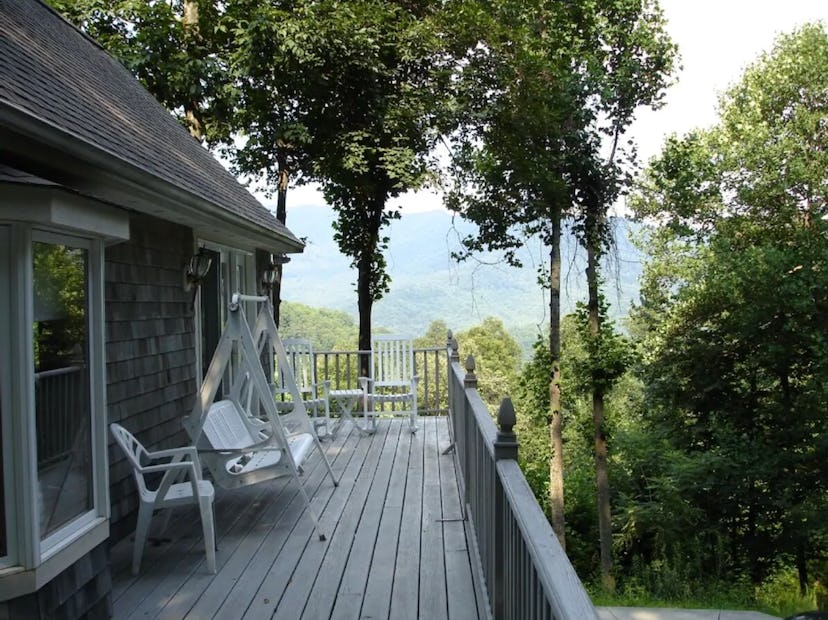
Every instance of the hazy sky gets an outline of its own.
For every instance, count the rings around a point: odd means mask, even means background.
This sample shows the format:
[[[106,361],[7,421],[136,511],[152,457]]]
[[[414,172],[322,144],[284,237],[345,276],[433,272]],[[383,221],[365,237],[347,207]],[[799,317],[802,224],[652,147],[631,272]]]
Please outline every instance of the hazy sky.
[[[828,0],[660,0],[668,21],[668,30],[679,47],[682,67],[676,84],[668,91],[665,106],[657,111],[641,111],[629,133],[638,143],[642,163],[658,153],[665,137],[672,133],[682,134],[696,127],[707,127],[716,121],[717,95],[738,79],[744,69],[763,51],[770,50],[777,35],[791,31],[806,22],[820,20],[828,24]],[[405,196],[402,201],[405,209],[411,211],[441,208],[440,199],[432,193]],[[289,205],[324,204],[320,193],[310,188],[294,188],[289,193]]]
[[[807,22],[821,20],[828,23],[828,0],[662,0],[670,34],[678,45],[683,68],[678,75],[678,83],[668,90],[665,107],[657,111],[641,111],[631,133],[639,144],[639,155],[643,163],[658,153],[664,138],[671,133],[681,134],[697,127],[709,126],[716,121],[717,95],[739,79],[743,70],[757,58],[761,52],[770,50],[776,37],[782,33],[787,33]]]

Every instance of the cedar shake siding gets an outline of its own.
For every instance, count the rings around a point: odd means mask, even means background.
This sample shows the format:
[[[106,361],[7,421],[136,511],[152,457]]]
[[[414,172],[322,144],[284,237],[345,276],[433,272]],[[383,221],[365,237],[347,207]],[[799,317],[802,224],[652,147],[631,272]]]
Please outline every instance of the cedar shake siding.
[[[136,214],[130,219],[131,241],[107,248],[105,258],[105,297],[108,423],[117,422],[128,428],[150,449],[163,449],[188,444],[189,440],[182,428],[181,419],[191,409],[195,392],[195,362],[194,321],[190,294],[182,290],[183,268],[194,252],[193,230],[151,217]],[[138,498],[132,468],[111,436],[109,442],[111,521],[110,530],[113,543],[134,531]]]
[[[111,592],[112,584],[107,547],[106,543],[98,546],[65,570],[38,591],[0,604],[0,617],[4,620],[50,620],[67,618],[82,618],[86,620],[104,620],[112,617],[113,609]]]

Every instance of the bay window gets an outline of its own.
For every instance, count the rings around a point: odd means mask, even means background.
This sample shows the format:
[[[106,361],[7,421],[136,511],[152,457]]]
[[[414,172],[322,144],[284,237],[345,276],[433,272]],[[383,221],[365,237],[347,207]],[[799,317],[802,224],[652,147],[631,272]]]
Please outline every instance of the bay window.
[[[128,215],[92,202],[84,206],[76,196],[67,197],[53,189],[43,192],[15,188],[4,196],[0,185],[0,601],[33,592],[109,537],[108,477],[105,392],[103,280],[103,241],[129,238]],[[92,224],[88,232],[65,224]],[[66,218],[67,209],[86,217]]]

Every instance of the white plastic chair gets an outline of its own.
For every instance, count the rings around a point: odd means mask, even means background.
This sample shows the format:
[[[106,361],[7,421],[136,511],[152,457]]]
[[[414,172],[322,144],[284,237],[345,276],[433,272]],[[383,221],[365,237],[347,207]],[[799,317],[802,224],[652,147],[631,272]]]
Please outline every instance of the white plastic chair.
[[[407,415],[410,433],[416,432],[417,428],[418,403],[417,388],[419,378],[414,372],[413,340],[394,336],[375,336],[372,340],[370,375],[367,379],[368,397],[365,401],[365,418],[369,416],[368,403],[370,399],[374,418],[380,414]],[[390,411],[382,410],[383,403],[391,403],[392,407]]]
[[[142,555],[154,511],[186,505],[197,504],[200,510],[208,569],[212,573],[216,573],[215,540],[213,512],[214,488],[210,481],[203,480],[197,451],[193,446],[150,452],[128,431],[117,423],[111,423],[110,429],[117,442],[121,446],[132,466],[140,497],[140,505],[135,534],[132,568],[133,575],[138,575]],[[156,490],[148,489],[145,474],[164,473]],[[175,482],[181,474],[186,477],[188,473],[190,480],[186,482]],[[168,461],[156,464],[152,463],[164,459]]]

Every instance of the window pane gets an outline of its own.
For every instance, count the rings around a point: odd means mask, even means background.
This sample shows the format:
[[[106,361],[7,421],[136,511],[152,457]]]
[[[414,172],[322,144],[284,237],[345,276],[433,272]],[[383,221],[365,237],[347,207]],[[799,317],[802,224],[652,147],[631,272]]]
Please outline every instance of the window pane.
[[[89,358],[88,325],[88,257],[85,249],[35,241],[33,248],[34,321],[33,332],[38,482],[37,497],[40,513],[40,533],[43,538],[71,520],[93,508]]]
[[[211,265],[210,270],[201,284],[201,338],[202,372],[206,374],[215,349],[218,343],[223,327],[223,314],[220,275],[220,266],[221,258],[219,253],[211,250],[204,250],[211,257]]]
[[[4,374],[10,371],[7,346],[10,339],[9,326],[9,301],[11,297],[10,293],[9,272],[9,228],[5,226],[0,226],[0,338],[5,342],[0,342],[0,556],[8,555],[6,515],[5,510],[5,490],[4,459],[2,425],[3,417],[11,413],[3,408],[3,386],[8,377]],[[8,391],[5,396],[8,397]]]
[[[8,554],[7,541],[7,534],[5,509],[4,474],[2,423],[0,423],[0,556],[5,556]],[[0,348],[0,376],[7,367],[3,358],[4,351]],[[0,422],[4,413],[2,410],[2,385],[0,381]],[[3,258],[0,256],[0,271],[5,267],[2,263]],[[0,282],[2,282],[2,277],[4,274],[0,273]],[[2,315],[3,311],[0,311],[0,315]]]

